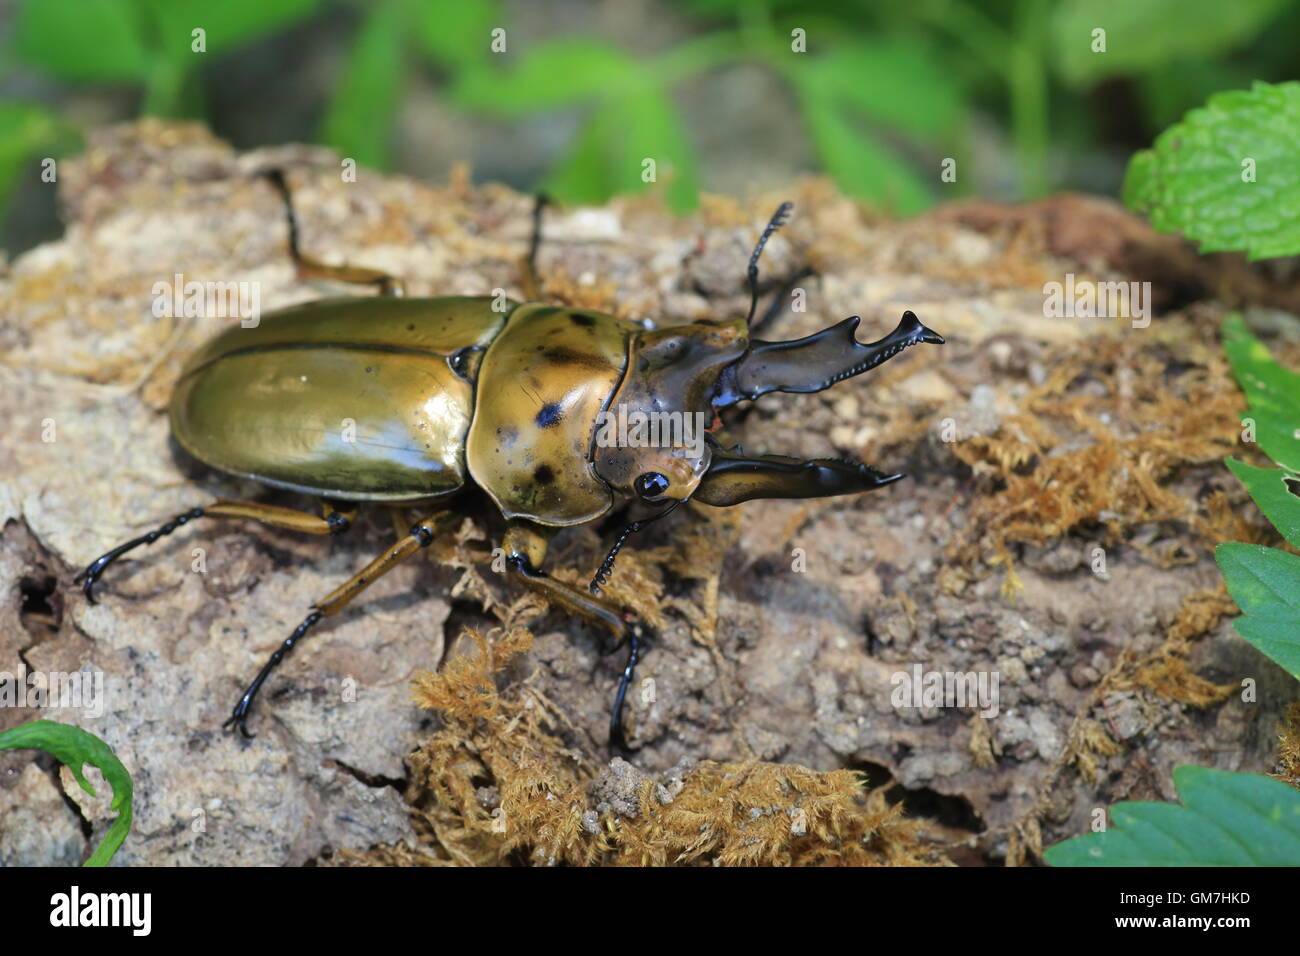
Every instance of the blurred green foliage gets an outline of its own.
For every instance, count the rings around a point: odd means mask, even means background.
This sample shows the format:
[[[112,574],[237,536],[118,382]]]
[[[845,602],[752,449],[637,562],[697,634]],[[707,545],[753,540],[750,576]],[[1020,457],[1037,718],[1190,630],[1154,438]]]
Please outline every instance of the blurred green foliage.
[[[802,114],[802,130],[822,168],[852,195],[906,214],[972,187],[966,172],[953,184],[940,183],[940,159],[952,156],[971,163],[971,117],[976,111],[999,122],[1009,140],[1022,196],[1031,198],[1063,184],[1051,151],[1082,155],[1110,136],[1104,111],[1090,106],[1098,93],[1123,83],[1147,138],[1214,91],[1292,75],[1300,13],[1292,0],[1063,0],[1051,4],[1035,0],[662,0],[690,34],[676,45],[653,54],[634,54],[605,39],[557,35],[537,40],[510,33],[509,6],[485,0],[20,0],[2,61],[5,70],[32,69],[57,82],[138,89],[143,114],[205,117],[205,57],[222,57],[315,18],[344,16],[356,26],[327,103],[303,105],[321,116],[318,139],[366,165],[390,169],[399,110],[416,70],[434,73],[446,102],[474,114],[514,123],[556,111],[583,111],[582,126],[539,185],[563,201],[601,202],[613,194],[643,189],[642,159],[653,158],[670,206],[685,211],[697,202],[700,161],[676,99],[683,83],[740,62],[769,70],[788,86]],[[75,130],[49,106],[0,101],[0,197],[24,161],[76,148]],[[505,53],[490,51],[491,32],[501,26],[508,32]],[[205,54],[195,53],[194,28],[205,30]],[[1106,52],[1095,51],[1097,28],[1105,29]],[[806,36],[806,52],[795,52],[796,30]]]

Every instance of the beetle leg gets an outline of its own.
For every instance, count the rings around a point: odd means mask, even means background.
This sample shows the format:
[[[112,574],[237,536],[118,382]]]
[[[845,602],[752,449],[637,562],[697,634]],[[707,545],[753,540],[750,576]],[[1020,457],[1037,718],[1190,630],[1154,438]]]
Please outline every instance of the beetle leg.
[[[256,695],[274,670],[310,629],[324,617],[331,616],[344,608],[359,594],[377,579],[420,550],[429,546],[436,536],[439,524],[452,514],[447,511],[435,513],[416,522],[407,535],[323,599],[312,606],[311,611],[288,638],[276,649],[244,692],[230,716],[223,724],[223,728],[234,725],[246,739],[252,737],[246,726]]]
[[[752,324],[750,331],[752,337],[767,328],[782,314],[787,299],[802,281],[815,275],[815,270],[809,266],[805,265],[798,270],[790,277],[782,283],[781,287],[773,297],[767,308],[759,319]]]
[[[328,508],[322,518],[303,511],[253,502],[219,500],[210,505],[193,509],[175,517],[154,530],[126,542],[101,555],[74,578],[74,583],[79,584],[91,604],[95,603],[94,587],[106,568],[127,552],[144,545],[151,544],[192,520],[205,517],[247,518],[274,527],[314,534],[341,534],[349,528],[356,513],[355,505],[347,512]]]
[[[523,274],[521,282],[525,300],[530,302],[539,301],[541,296],[541,281],[537,267],[537,257],[541,239],[543,209],[549,202],[549,197],[544,193],[539,192],[535,197],[534,208],[532,214],[532,229],[529,248],[523,264]]]
[[[299,278],[320,278],[354,284],[378,286],[381,294],[385,296],[400,297],[405,295],[405,287],[402,280],[380,270],[348,265],[331,265],[301,253],[298,222],[291,195],[283,170],[276,168],[265,171],[264,175],[277,189],[282,197],[289,231],[289,252]]]
[[[541,570],[548,546],[548,535],[538,527],[519,522],[511,522],[507,530],[504,545],[507,563],[521,582],[540,593],[550,602],[607,627],[615,638],[614,650],[626,640],[629,646],[629,655],[619,682],[610,719],[610,745],[627,750],[621,719],[624,702],[639,659],[641,630],[639,624],[627,621],[619,608],[571,584],[552,577]]]
[[[358,504],[351,502],[338,502],[323,498],[317,498],[317,502],[324,520],[328,523],[333,522],[332,526],[342,524],[342,529],[338,533],[349,528],[355,520],[360,509]]]
[[[393,529],[396,535],[400,538],[406,533],[406,529],[410,527],[410,518],[406,508],[400,505],[391,505],[388,510]]]

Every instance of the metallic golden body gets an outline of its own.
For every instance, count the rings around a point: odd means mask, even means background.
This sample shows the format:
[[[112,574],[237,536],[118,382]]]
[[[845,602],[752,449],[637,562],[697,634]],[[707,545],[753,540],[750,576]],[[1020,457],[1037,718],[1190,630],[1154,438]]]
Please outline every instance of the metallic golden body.
[[[225,723],[244,732],[255,696],[274,669],[318,621],[337,613],[381,575],[431,544],[440,529],[458,518],[447,498],[471,482],[490,496],[507,522],[503,551],[512,574],[552,602],[602,624],[630,648],[611,714],[611,742],[623,742],[619,716],[639,656],[638,629],[621,608],[597,597],[629,535],[689,499],[724,507],[757,497],[827,497],[879,488],[897,479],[856,461],[747,455],[704,434],[717,424],[717,411],[772,391],[815,392],[864,372],[913,344],[944,341],[907,311],[896,330],[875,343],[856,342],[857,316],[798,341],[764,342],[749,335],[757,296],[757,261],[764,244],[789,212],[785,203],[771,219],[750,258],[751,309],[749,318],[656,328],[598,312],[485,297],[407,299],[401,279],[366,267],[327,265],[299,249],[297,220],[283,170],[263,172],[284,200],[290,255],[299,275],[378,287],[382,296],[315,301],[266,316],[255,328],[234,327],[216,336],[188,360],[173,392],[170,413],[173,436],[190,454],[218,470],[320,498],[320,516],[275,505],[222,500],[190,510],[102,554],[76,577],[89,601],[104,570],[121,557],[201,518],[248,519],[313,534],[343,534],[352,524],[360,502],[425,503],[424,515],[397,542],[315,605],[256,675]],[[586,591],[542,571],[550,537],[564,527],[597,520],[628,499],[651,512],[624,527]],[[636,437],[624,427],[632,416],[680,422],[679,438]],[[539,286],[535,261],[541,222],[538,203],[523,285],[533,296]],[[617,435],[609,435],[610,413],[620,416]]]
[[[477,484],[489,493],[507,519],[526,519],[548,526],[566,526],[594,520],[609,511],[614,495],[592,466],[594,435],[600,413],[606,409],[626,369],[629,342],[641,326],[603,313],[528,304],[517,309],[482,361],[474,420],[469,432],[467,450],[470,473]]]
[[[214,338],[188,361],[172,397],[172,432],[185,450],[212,467],[274,486],[345,501],[416,501],[454,492],[466,483],[465,438],[474,410],[473,376],[482,354],[504,326],[514,302],[506,302],[507,311],[493,311],[491,297],[433,299],[352,298],[313,302],[264,317],[256,328],[233,327]]]

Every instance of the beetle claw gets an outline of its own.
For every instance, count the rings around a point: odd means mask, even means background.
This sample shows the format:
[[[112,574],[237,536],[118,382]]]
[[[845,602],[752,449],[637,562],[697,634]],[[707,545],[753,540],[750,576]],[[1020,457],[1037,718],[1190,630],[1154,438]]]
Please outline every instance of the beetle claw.
[[[612,650],[616,650],[624,644],[628,643],[629,651],[628,658],[619,682],[611,715],[608,740],[611,755],[630,752],[623,729],[622,713],[627,692],[631,684],[640,655],[641,643],[645,636],[645,628],[635,620],[630,622],[623,636]]]
[[[222,730],[230,728],[233,725],[245,739],[252,739],[256,736],[250,732],[247,727],[248,714],[243,705],[243,700],[222,725]]]
[[[108,563],[106,555],[97,559],[74,577],[73,583],[80,585],[80,588],[90,604],[97,604],[94,593],[94,589],[104,568]]]

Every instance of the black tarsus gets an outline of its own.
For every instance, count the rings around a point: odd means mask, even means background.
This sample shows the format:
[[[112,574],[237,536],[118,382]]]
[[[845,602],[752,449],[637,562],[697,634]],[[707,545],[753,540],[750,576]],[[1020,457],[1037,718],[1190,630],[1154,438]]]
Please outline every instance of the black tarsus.
[[[245,691],[230,716],[222,725],[223,729],[229,727],[233,724],[246,739],[252,739],[255,735],[249,732],[246,725],[256,695],[269,676],[296,644],[324,615],[318,611],[312,611],[271,656]]]
[[[627,692],[633,679],[640,652],[640,640],[639,627],[633,623],[628,630],[629,655],[619,682],[611,714],[609,738],[610,748],[626,752],[630,750],[623,730],[622,713]]]
[[[748,326],[752,321],[757,307],[758,293],[757,281],[758,277],[758,263],[762,252],[771,235],[784,225],[787,217],[793,209],[793,202],[786,201],[781,203],[777,208],[756,244],[749,261],[747,272],[751,295],[751,302],[746,321]]]
[[[629,646],[629,655],[620,680],[611,714],[609,741],[611,750],[629,751],[622,727],[622,713],[628,689],[633,679],[640,652],[640,625],[633,621],[627,627],[627,639]],[[681,500],[673,500],[666,508],[651,517],[632,521],[621,531],[589,586],[590,593],[598,595],[612,572],[617,556],[629,537],[651,523],[669,514],[680,504]],[[616,650],[621,645],[616,644],[612,650]]]
[[[91,604],[97,603],[92,590],[106,568],[124,554],[140,546],[153,543],[162,537],[169,534],[190,521],[204,516],[204,508],[195,508],[173,518],[156,529],[126,542],[101,555],[73,579],[74,584],[81,583],[83,592]]]

